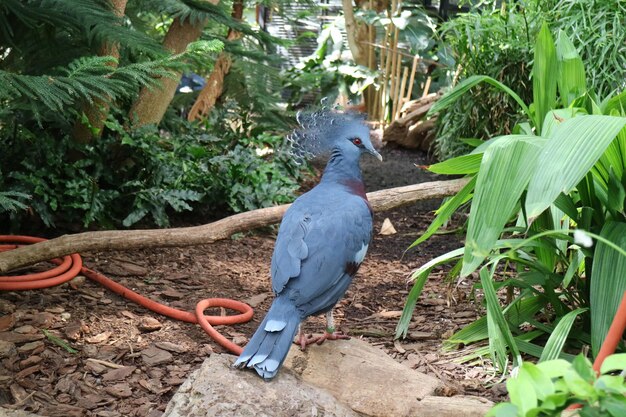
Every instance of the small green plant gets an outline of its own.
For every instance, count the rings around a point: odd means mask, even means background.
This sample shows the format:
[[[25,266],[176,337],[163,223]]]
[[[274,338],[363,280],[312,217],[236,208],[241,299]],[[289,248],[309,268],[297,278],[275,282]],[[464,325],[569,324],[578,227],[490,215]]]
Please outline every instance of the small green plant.
[[[161,227],[169,225],[169,217],[174,213],[194,210],[201,211],[211,217],[289,202],[293,199],[301,169],[289,156],[281,152],[283,137],[277,134],[255,132],[253,126],[243,124],[234,111],[219,120],[219,124],[203,126],[186,122],[179,123],[177,129],[165,135],[152,125],[128,133],[115,119],[110,118],[105,125],[105,134],[94,144],[78,144],[66,136],[60,140],[49,135],[15,137],[11,148],[0,156],[0,164],[8,174],[0,179],[0,207],[0,216],[10,214],[15,229],[37,216],[47,227],[88,227],[95,224],[101,227],[131,226],[141,222],[145,225],[154,224]]]
[[[529,81],[531,67],[527,64],[532,58],[533,41],[537,31],[538,11],[534,3],[514,4],[503,2],[504,7],[491,9],[486,4],[482,9],[461,14],[441,25],[440,34],[453,61],[449,69],[462,81],[474,75],[488,75],[506,85],[516,86],[516,91],[525,102],[532,98],[532,85]],[[486,139],[494,136],[511,133],[514,125],[523,117],[519,113],[519,108],[511,97],[502,91],[482,85],[475,88],[464,95],[464,99],[456,102],[440,113],[438,118],[435,151],[438,158],[443,160],[469,152],[471,148],[461,139],[468,138]]]
[[[547,361],[536,364],[525,362],[517,369],[516,375],[509,378],[506,384],[511,401],[498,404],[489,411],[487,417],[532,417],[536,416],[555,417],[572,406],[580,407],[573,410],[571,415],[578,415],[582,417],[598,417],[602,416],[621,417],[626,415],[626,383],[624,378],[626,374],[626,354],[617,354],[606,357],[597,376],[589,360],[580,353],[571,363],[561,359]]]

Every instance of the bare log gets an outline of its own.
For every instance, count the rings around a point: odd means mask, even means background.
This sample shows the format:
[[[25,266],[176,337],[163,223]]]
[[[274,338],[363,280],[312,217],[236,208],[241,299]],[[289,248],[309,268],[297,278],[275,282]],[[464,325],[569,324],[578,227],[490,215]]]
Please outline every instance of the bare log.
[[[192,227],[164,229],[108,231],[87,232],[64,236],[39,243],[22,247],[6,252],[0,252],[0,274],[11,270],[45,260],[80,252],[115,250],[129,250],[143,248],[168,247],[177,247],[211,243],[225,239],[237,233],[278,223],[289,205],[281,205],[237,214],[209,224]],[[417,201],[441,198],[455,194],[467,183],[467,179],[457,179],[453,180],[429,182],[368,193],[368,198],[374,211],[384,211],[413,203]]]
[[[423,106],[427,104],[432,103],[436,101],[441,97],[442,93],[438,92],[436,93],[431,93],[418,99],[411,100],[406,102],[401,109],[401,113],[406,114],[410,113]]]
[[[392,142],[400,146],[410,149],[417,149],[428,150],[430,147],[430,143],[423,143],[425,138],[431,133],[429,131],[434,128],[436,118],[434,117],[428,120],[423,119],[440,96],[440,93],[431,93],[419,99],[410,101],[403,106],[400,117],[395,120],[384,130],[383,139],[384,142]]]

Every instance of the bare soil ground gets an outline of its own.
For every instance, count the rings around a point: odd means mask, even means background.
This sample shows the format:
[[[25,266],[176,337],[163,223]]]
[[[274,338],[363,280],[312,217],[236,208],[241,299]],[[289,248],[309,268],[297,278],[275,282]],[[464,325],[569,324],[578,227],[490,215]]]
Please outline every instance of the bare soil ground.
[[[72,284],[39,291],[0,293],[0,406],[25,410],[48,416],[118,416],[159,417],[179,385],[211,353],[224,351],[196,325],[179,322],[154,314],[90,282],[78,280]],[[471,296],[473,281],[445,283],[446,270],[436,269],[428,281],[414,313],[407,339],[394,342],[395,328],[410,287],[407,280],[412,270],[436,256],[461,245],[460,238],[453,234],[438,235],[416,249],[405,253],[406,249],[428,225],[439,202],[430,201],[376,215],[375,226],[377,233],[385,218],[389,218],[398,233],[386,236],[376,234],[367,257],[345,299],[340,302],[335,315],[340,329],[354,337],[361,337],[417,371],[434,375],[447,383],[441,395],[469,394],[486,396],[497,401],[503,394],[500,383],[489,387],[490,370],[481,362],[470,365],[457,363],[460,352],[445,353],[441,351],[442,341],[464,325],[480,316],[482,309]],[[255,310],[254,319],[247,324],[219,327],[220,331],[242,346],[253,332],[272,301],[269,266],[276,229],[269,228],[210,245],[182,248],[84,254],[85,264],[134,290],[173,307],[192,310],[199,300],[211,297],[228,297],[248,302]],[[384,148],[385,163],[381,166],[377,161],[363,161],[364,176],[369,191],[431,180],[433,176],[416,169],[413,163],[427,163],[425,154]],[[304,329],[310,332],[321,332],[324,322],[322,317],[308,319]],[[73,354],[60,345],[64,341],[77,351]]]

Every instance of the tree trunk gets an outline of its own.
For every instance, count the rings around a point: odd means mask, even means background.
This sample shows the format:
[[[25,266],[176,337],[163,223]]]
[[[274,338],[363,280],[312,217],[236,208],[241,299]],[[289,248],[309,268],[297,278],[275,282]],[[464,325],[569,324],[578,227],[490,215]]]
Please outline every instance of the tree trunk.
[[[372,25],[370,29],[366,24],[356,21],[354,14],[354,8],[352,0],[342,0],[347,38],[349,47],[354,61],[357,65],[363,66],[375,71],[377,59],[370,54],[374,54],[374,50],[368,43],[375,41],[376,35],[376,28]],[[363,91],[364,108],[367,110],[372,108],[371,103],[374,99],[376,92],[374,86],[369,86]],[[368,8],[371,5],[366,2],[356,0],[357,7]]]
[[[88,232],[71,235],[65,235],[58,238],[0,253],[0,273],[69,254],[88,251],[129,250],[143,248],[187,246],[212,243],[229,237],[234,234],[260,227],[278,223],[289,206],[288,204],[237,214],[206,225],[182,228],[142,230],[108,231]],[[374,211],[383,211],[413,203],[420,200],[443,198],[457,193],[469,180],[463,179],[429,182],[368,193],[368,198]]]
[[[92,103],[83,105],[83,112],[86,116],[88,121],[85,124],[82,120],[78,120],[75,124],[72,133],[73,140],[79,143],[89,143],[95,138],[99,138],[109,111],[109,100],[104,100],[97,98]],[[119,59],[119,45],[115,43],[106,43],[101,46],[98,56],[110,56]],[[114,14],[120,18],[124,15],[126,6],[128,0],[111,0],[111,4]],[[112,63],[111,66],[117,67],[117,63]]]
[[[145,87],[142,88],[130,111],[129,117],[133,128],[149,124],[156,124],[160,123],[166,111],[174,96],[180,80],[181,73],[176,73],[174,78],[167,77],[161,79],[159,83],[149,88]],[[170,51],[174,54],[179,54],[185,51],[188,45],[199,38],[207,21],[201,22],[194,25],[188,20],[182,22],[178,17],[172,23],[167,33],[163,43],[164,48]],[[213,4],[217,4],[220,0],[207,0]]]
[[[223,52],[219,56],[215,63],[213,71],[206,80],[206,84],[198,96],[188,115],[188,120],[192,121],[204,118],[208,115],[223,92],[223,87],[225,76],[229,73],[232,63],[232,59],[229,53]],[[232,17],[237,20],[241,20],[243,16],[243,11],[244,7],[243,0],[235,0],[233,6]],[[240,33],[230,29],[228,33],[227,39],[231,41],[240,38]]]
[[[368,67],[367,45],[363,42],[369,39],[368,38],[367,26],[364,24],[356,21],[354,14],[354,8],[352,0],[342,0],[345,21],[345,25],[348,43],[353,59],[356,64]]]

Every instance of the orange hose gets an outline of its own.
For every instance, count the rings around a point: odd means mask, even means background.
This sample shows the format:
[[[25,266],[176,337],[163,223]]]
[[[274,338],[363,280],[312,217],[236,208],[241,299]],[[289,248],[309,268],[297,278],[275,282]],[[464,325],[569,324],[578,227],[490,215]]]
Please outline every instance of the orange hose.
[[[72,279],[80,272],[88,278],[123,297],[140,305],[154,312],[174,319],[191,323],[198,323],[205,331],[211,337],[219,344],[228,350],[238,355],[242,352],[242,348],[227,339],[214,329],[211,325],[220,325],[244,323],[250,320],[253,315],[253,309],[245,303],[233,300],[221,298],[213,298],[202,300],[198,303],[194,312],[179,310],[159,303],[143,296],[133,291],[97,272],[82,266],[82,260],[79,254],[74,254],[58,259],[50,260],[58,266],[40,273],[12,276],[0,276],[0,290],[13,291],[39,289],[59,285]],[[0,235],[0,251],[10,250],[18,247],[20,243],[37,243],[46,239],[26,236]],[[232,316],[205,316],[203,311],[210,307],[221,307],[231,309],[242,313]],[[17,243],[11,245],[6,242]]]
[[[621,302],[605,339],[596,357],[592,368],[598,373],[605,358],[611,354],[614,353],[626,329],[626,292],[624,292]]]
[[[594,371],[598,374],[600,373],[601,366],[606,357],[615,352],[620,340],[621,340],[626,329],[626,292],[624,292],[622,299],[609,329],[606,337],[594,361],[593,366]],[[567,409],[570,410],[578,409],[582,408],[582,404],[573,404]]]

